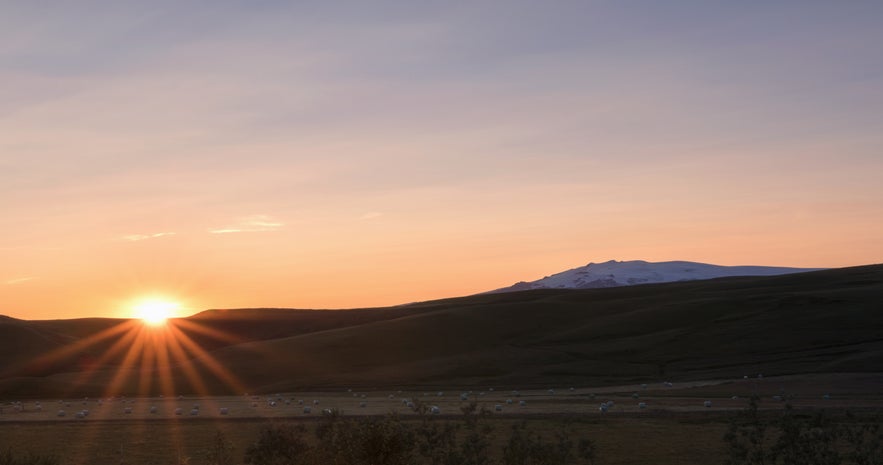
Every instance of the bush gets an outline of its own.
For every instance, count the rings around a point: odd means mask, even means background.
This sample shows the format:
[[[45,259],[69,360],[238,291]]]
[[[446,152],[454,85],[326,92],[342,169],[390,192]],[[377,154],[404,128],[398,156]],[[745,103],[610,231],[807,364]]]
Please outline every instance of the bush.
[[[383,418],[343,419],[336,411],[324,417],[322,422],[316,427],[317,447],[313,453],[316,463],[348,465],[356,465],[360,464],[371,465],[377,464],[404,465],[412,462],[414,443],[413,434],[400,419],[394,416]]]
[[[724,440],[727,448],[728,464],[733,465],[763,465],[767,463],[770,453],[767,449],[767,424],[759,417],[758,406],[759,397],[753,396],[750,400],[749,407],[739,415],[733,418],[725,435]]]
[[[302,436],[307,432],[303,425],[292,426],[288,425],[274,425],[263,428],[257,441],[248,447],[245,454],[245,463],[253,465],[294,465],[307,463],[305,459],[309,448]]]
[[[844,429],[844,439],[849,446],[848,457],[857,465],[875,465],[883,463],[883,431],[881,431],[881,420],[878,415],[866,422],[859,422],[848,412],[847,417],[855,422],[849,427]]]
[[[53,456],[35,454],[31,452],[28,452],[24,455],[16,455],[10,448],[0,454],[0,465],[58,465],[59,461],[57,457]]]
[[[883,433],[879,416],[863,422],[848,413],[844,422],[836,423],[823,412],[798,415],[788,403],[778,418],[763,420],[758,413],[757,399],[753,398],[748,408],[732,420],[724,439],[727,450],[727,463],[733,465],[839,465],[844,463],[858,465],[874,465],[883,463]]]
[[[232,452],[234,448],[233,445],[221,431],[218,431],[215,436],[211,445],[211,446],[206,455],[207,461],[209,465],[233,465],[234,461]]]
[[[594,462],[595,456],[595,444],[587,438],[581,438],[578,447],[578,456],[573,455],[574,444],[566,424],[554,433],[554,441],[548,442],[535,432],[527,429],[527,423],[523,422],[513,426],[509,439],[503,450],[503,465],[563,465],[572,464],[578,458],[590,464]]]
[[[780,436],[772,449],[771,457],[774,463],[780,460],[783,465],[839,465],[842,461],[837,447],[837,442],[840,431],[821,413],[814,415],[808,420],[796,417],[793,413],[790,405],[787,405],[785,413],[779,421]]]
[[[425,459],[425,463],[432,465],[459,465],[464,462],[457,440],[457,435],[460,428],[459,424],[450,421],[438,420],[426,410],[419,407],[423,404],[418,403],[415,410],[423,414],[421,423],[417,427],[415,431],[415,441],[418,454]]]
[[[463,425],[465,436],[462,440],[460,447],[461,460],[463,465],[486,465],[491,463],[490,456],[490,438],[492,429],[485,420],[493,414],[483,407],[479,410],[476,402],[473,401],[461,408]]]
[[[492,429],[487,420],[492,414],[489,410],[481,409],[473,402],[461,408],[463,415],[459,422],[439,419],[418,405],[415,410],[423,413],[420,423],[406,422],[394,415],[381,418],[345,418],[337,411],[328,411],[314,429],[315,439],[307,441],[305,426],[271,425],[263,430],[258,440],[246,450],[245,464],[256,465],[405,465],[417,464],[440,465],[491,465],[494,461],[491,456]],[[503,448],[504,464],[509,465],[561,465],[577,463],[593,463],[595,456],[595,445],[586,438],[579,441],[576,455],[571,432],[566,425],[552,434],[551,441],[534,432],[524,422],[514,427],[508,442]],[[216,437],[211,464],[223,465],[228,451],[226,439],[220,434]]]

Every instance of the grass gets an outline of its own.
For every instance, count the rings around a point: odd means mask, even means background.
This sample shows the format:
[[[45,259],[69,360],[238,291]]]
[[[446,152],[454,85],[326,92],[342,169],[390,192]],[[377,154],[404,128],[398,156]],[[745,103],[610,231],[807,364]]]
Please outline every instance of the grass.
[[[543,396],[535,390],[521,393],[530,407],[522,412],[504,403],[504,413],[474,417],[492,429],[488,439],[491,463],[499,464],[516,425],[523,423],[547,444],[556,445],[558,431],[565,431],[575,445],[583,437],[594,443],[597,459],[593,464],[724,464],[729,454],[724,437],[735,418],[744,419],[747,399],[729,400],[729,394],[741,384],[757,386],[764,396],[756,417],[777,429],[785,411],[800,421],[824,414],[828,423],[842,426],[878,424],[865,438],[868,447],[880,444],[879,427],[879,375],[857,374],[774,378],[640,391],[651,407],[645,410],[637,410],[631,394],[614,390],[596,395],[581,389]],[[225,465],[243,463],[246,451],[256,442],[268,425],[302,425],[308,445],[317,447],[306,463],[332,463],[314,454],[322,445],[312,432],[326,420],[314,406],[315,415],[303,416],[296,402],[284,407],[251,406],[251,398],[136,399],[134,405],[114,399],[99,407],[92,405],[89,419],[55,418],[52,410],[37,413],[29,402],[25,413],[8,412],[0,416],[0,452],[10,447],[18,457],[59,457],[58,461],[44,465],[74,465],[95,463]],[[412,397],[419,403],[440,405],[444,415],[421,416],[401,406],[400,396],[390,400],[377,391],[369,396],[371,409],[359,409],[349,393],[302,393],[297,397],[321,399],[321,408],[353,408],[342,420],[355,426],[388,418],[383,412],[398,412],[396,424],[373,430],[400,438],[410,446],[415,437],[407,431],[416,431],[427,421],[437,425],[460,425],[457,434],[462,445],[468,434],[463,417],[455,412],[467,405],[454,392],[442,397]],[[814,395],[817,389],[845,384],[852,388],[853,400],[838,392],[830,401]],[[804,388],[787,394],[795,408],[786,410],[786,403],[773,401],[770,394],[780,392],[775,386]],[[172,416],[171,408],[201,404],[206,416]],[[490,408],[508,393],[485,391],[475,406]],[[617,406],[604,416],[597,411],[598,401],[616,399]],[[221,406],[230,406],[230,416],[212,415]],[[714,398],[715,409],[702,408],[702,399]],[[122,414],[122,406],[135,405],[134,415]],[[148,405],[160,405],[157,415],[146,413]],[[351,441],[354,436],[345,430],[341,438]],[[772,432],[769,444],[779,435]],[[81,408],[73,402],[70,411]],[[218,457],[228,457],[228,461],[218,462]]]
[[[355,419],[340,418],[345,427],[363,428],[360,433],[350,429],[337,430],[337,436],[327,437],[328,419],[266,419],[170,421],[117,421],[0,423],[0,450],[9,450],[21,457],[58,457],[45,465],[73,465],[102,463],[150,465],[208,465],[245,463],[248,452],[269,429],[293,431],[304,428],[298,436],[305,442],[296,449],[307,450],[308,463],[330,463],[321,456],[351,447],[359,434],[390,434],[412,441],[395,447],[412,447],[408,463],[426,463],[419,452],[420,435],[411,435],[423,425],[459,425],[456,435],[459,444],[464,444],[470,433],[462,416],[399,418],[379,417]],[[590,463],[602,465],[724,464],[731,458],[728,441],[724,439],[733,424],[751,428],[746,416],[730,412],[700,412],[679,414],[590,416],[560,415],[534,416],[527,418],[499,417],[480,417],[479,424],[491,428],[487,441],[489,465],[502,463],[506,446],[510,444],[514,427],[522,425],[543,443],[554,448],[562,430],[575,446],[579,439],[589,439],[594,446],[594,462],[584,462],[573,456],[566,463]],[[839,459],[827,463],[854,464],[856,447],[863,448],[873,464],[880,456],[880,416],[845,414],[841,411],[825,413],[823,423],[842,431],[864,432],[864,442],[859,446],[846,434],[836,434]],[[817,433],[816,420],[821,411],[794,411],[780,410],[760,412],[759,420],[769,426],[765,448],[766,453],[773,453],[788,423],[797,435],[791,444],[792,456],[810,454],[806,459],[817,458],[804,440]],[[784,455],[768,457],[767,464],[783,463]],[[358,425],[384,425],[384,431]],[[326,438],[319,437],[318,430],[325,427]],[[269,447],[283,447],[291,441],[286,441]]]
[[[130,422],[119,421],[70,423],[0,423],[0,450],[10,446],[19,451],[28,451],[60,457],[60,465],[73,465],[98,463],[117,464],[161,465],[187,463],[191,465],[208,465],[212,446],[219,431],[231,442],[235,463],[241,463],[246,450],[259,436],[261,429],[267,425],[266,420],[220,421],[152,421]],[[669,418],[613,418],[602,421],[582,421],[578,419],[569,421],[575,437],[586,436],[597,443],[599,464],[645,464],[722,463],[724,450],[721,439],[726,429],[726,417],[716,417],[685,423]],[[498,458],[513,425],[520,421],[515,419],[496,419],[488,421],[492,429],[491,451],[494,458]],[[561,417],[529,420],[529,427],[547,435],[561,426],[563,421]],[[311,429],[317,421],[301,420]],[[418,420],[409,420],[414,425]]]

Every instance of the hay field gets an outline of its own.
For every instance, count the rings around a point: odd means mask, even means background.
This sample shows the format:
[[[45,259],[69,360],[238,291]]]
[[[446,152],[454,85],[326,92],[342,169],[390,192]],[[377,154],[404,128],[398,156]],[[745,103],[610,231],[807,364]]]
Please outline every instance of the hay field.
[[[4,404],[0,420],[0,449],[11,448],[59,456],[62,464],[119,463],[144,464],[204,464],[216,434],[221,431],[231,442],[238,461],[267,422],[299,422],[311,427],[321,418],[323,409],[333,409],[347,416],[380,416],[395,414],[407,422],[417,423],[426,419],[405,404],[410,401],[440,407],[432,421],[457,421],[464,395],[493,413],[487,420],[494,430],[493,452],[499,453],[513,424],[524,420],[535,430],[549,433],[567,424],[575,437],[587,437],[596,442],[600,464],[723,463],[725,451],[722,438],[732,415],[745,407],[750,394],[761,395],[761,408],[771,412],[781,410],[784,404],[773,397],[786,390],[789,401],[796,409],[809,410],[876,412],[883,410],[883,375],[856,374],[852,375],[810,375],[664,384],[561,388],[521,390],[481,388],[438,391],[378,390],[374,391],[294,392],[265,395],[223,396],[40,400],[31,400]],[[607,414],[599,411],[599,403],[614,401]],[[84,409],[90,410],[86,418],[76,418],[75,413]],[[638,408],[638,402],[646,402],[646,408]],[[65,411],[65,417],[57,416],[60,409]]]

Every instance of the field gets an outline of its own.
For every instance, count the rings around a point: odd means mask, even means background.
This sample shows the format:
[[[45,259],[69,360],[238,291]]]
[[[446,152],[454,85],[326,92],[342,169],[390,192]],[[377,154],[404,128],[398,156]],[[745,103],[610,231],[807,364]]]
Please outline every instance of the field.
[[[459,421],[463,393],[493,414],[483,420],[493,429],[491,452],[498,456],[513,425],[526,419],[528,427],[548,436],[566,425],[573,438],[587,437],[596,444],[599,464],[723,463],[725,456],[723,437],[732,416],[746,407],[750,395],[761,397],[761,407],[768,415],[782,411],[785,402],[774,397],[783,395],[798,412],[825,411],[837,416],[847,411],[869,414],[883,409],[883,374],[846,374],[773,377],[647,385],[631,385],[601,388],[582,387],[518,391],[491,389],[432,391],[305,392],[239,396],[125,398],[40,401],[40,411],[34,400],[20,402],[21,411],[6,403],[0,418],[0,446],[60,456],[62,464],[113,463],[152,464],[206,464],[216,436],[220,431],[233,447],[235,463],[240,463],[244,452],[268,423],[301,423],[310,428],[322,419],[322,409],[334,409],[346,417],[380,417],[394,413],[406,423]],[[410,401],[439,407],[439,415],[419,414],[405,404]],[[614,402],[606,414],[599,410],[600,402]],[[75,418],[76,411],[89,410],[87,418]],[[65,411],[65,417],[57,417],[59,409]]]
[[[26,449],[62,456],[62,464],[121,463],[150,465],[188,463],[195,465],[208,463],[207,457],[215,435],[221,430],[231,441],[238,461],[250,443],[256,440],[265,421],[256,419],[215,421],[202,419],[177,422],[168,420],[150,421],[124,420],[109,422],[67,423],[32,423],[2,424],[2,447],[14,444],[19,450]],[[574,434],[587,436],[596,441],[599,452],[599,464],[640,464],[721,463],[723,458],[721,438],[726,428],[726,418],[719,416],[673,420],[648,416],[644,418],[585,418],[572,423]],[[489,422],[498,434],[493,449],[496,454],[502,446],[502,439],[516,419],[494,419]],[[533,427],[546,430],[557,428],[560,422],[553,419],[530,420]]]

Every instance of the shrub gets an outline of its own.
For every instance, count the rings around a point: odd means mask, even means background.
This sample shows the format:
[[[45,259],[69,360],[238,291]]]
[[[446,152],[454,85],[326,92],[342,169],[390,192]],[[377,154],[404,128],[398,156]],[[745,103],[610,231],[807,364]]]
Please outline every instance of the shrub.
[[[57,457],[48,455],[35,454],[31,452],[28,452],[24,455],[16,455],[10,448],[0,454],[0,465],[58,465],[59,461]]]
[[[273,424],[263,429],[258,440],[247,448],[245,455],[245,463],[253,465],[295,465],[305,463],[306,453],[310,450],[303,437],[306,431],[303,425],[292,426],[288,425],[277,425]]]
[[[381,419],[372,418],[354,419],[343,419],[336,411],[324,417],[322,422],[316,427],[317,447],[314,452],[314,461],[324,464],[357,465],[361,464],[370,465],[378,464],[403,465],[411,463],[414,444],[413,433],[398,417],[392,416]]]
[[[758,410],[758,398],[754,395],[750,400],[749,407],[731,420],[728,430],[724,437],[728,459],[727,463],[731,465],[766,465],[770,453],[767,449],[767,424],[761,420]]]
[[[459,421],[443,420],[417,405],[415,410],[423,413],[420,423],[406,422],[394,415],[381,418],[345,418],[337,411],[327,411],[314,429],[315,441],[305,439],[306,428],[302,426],[270,425],[262,431],[258,440],[246,450],[245,464],[256,465],[403,465],[417,464],[440,465],[488,465],[495,463],[491,456],[491,436],[493,431],[487,420],[492,413],[473,402],[461,408],[463,415]],[[569,425],[564,425],[548,439],[529,429],[525,421],[514,427],[507,443],[503,449],[504,465],[561,465],[579,463],[593,463],[596,451],[594,443],[584,438],[579,441],[576,455]],[[210,461],[213,465],[227,465],[230,447],[225,437],[219,433],[211,450]]]
[[[207,461],[209,465],[234,465],[233,452],[234,446],[221,431],[218,431],[215,436],[206,455]]]
[[[473,401],[461,408],[463,425],[465,433],[460,446],[461,462],[464,465],[486,465],[491,463],[490,454],[490,437],[493,430],[484,420],[492,414],[490,411],[484,408],[478,409],[476,401]]]
[[[874,465],[883,463],[883,430],[881,430],[881,420],[878,415],[869,421],[863,422],[856,422],[844,429],[843,436],[845,441],[849,447],[848,457],[857,465]],[[856,420],[849,412],[846,416],[851,420]]]
[[[425,459],[425,463],[432,465],[458,465],[464,462],[458,445],[457,434],[460,428],[459,424],[449,421],[439,420],[429,413],[428,409],[420,408],[423,403],[418,403],[415,409],[423,415],[421,423],[415,428],[415,444],[419,455]]]
[[[595,444],[587,438],[582,438],[579,442],[578,449],[578,455],[573,455],[574,444],[571,438],[572,435],[566,424],[554,433],[554,441],[548,441],[533,431],[528,429],[526,421],[513,426],[509,439],[503,450],[503,465],[565,465],[575,463],[577,458],[589,464],[593,463],[595,458]]]
[[[785,413],[779,421],[780,436],[773,447],[771,457],[785,465],[838,465],[842,462],[837,446],[839,431],[823,414],[817,413],[808,420],[799,418],[794,415],[790,405],[786,405]]]
[[[858,465],[874,465],[883,463],[883,433],[879,416],[861,421],[847,412],[845,420],[837,424],[823,411],[810,414],[797,414],[789,403],[778,418],[763,420],[758,413],[757,399],[753,398],[748,408],[732,420],[724,439],[727,450],[727,463],[734,465],[838,465],[842,463]],[[776,438],[773,443],[770,438]]]

